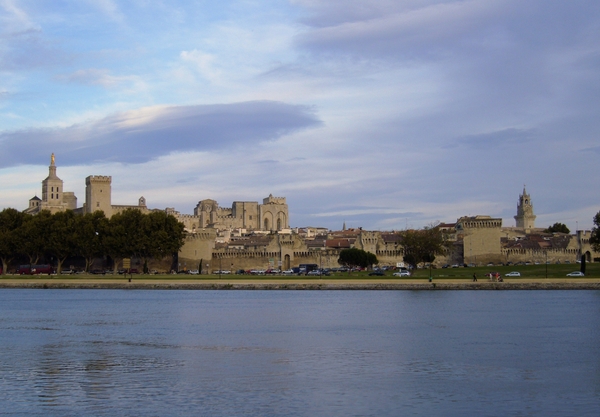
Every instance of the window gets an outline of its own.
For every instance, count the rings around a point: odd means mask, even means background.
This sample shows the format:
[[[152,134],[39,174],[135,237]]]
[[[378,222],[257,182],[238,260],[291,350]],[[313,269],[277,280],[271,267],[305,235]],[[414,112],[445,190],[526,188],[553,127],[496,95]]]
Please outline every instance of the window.
[[[101,206],[100,205],[99,201],[98,203],[97,201],[97,207]]]
[[[252,215],[249,215],[249,220],[252,220]]]

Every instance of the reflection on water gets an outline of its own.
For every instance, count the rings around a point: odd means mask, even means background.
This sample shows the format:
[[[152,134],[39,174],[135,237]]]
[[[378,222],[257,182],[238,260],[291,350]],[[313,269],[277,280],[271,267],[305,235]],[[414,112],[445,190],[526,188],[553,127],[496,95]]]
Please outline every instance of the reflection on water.
[[[600,411],[600,293],[588,291],[508,292],[417,292],[203,291],[1,290],[0,295],[0,336],[2,351],[0,358],[0,415],[78,416],[83,415],[129,416],[134,415],[234,415],[267,416],[292,415],[365,416],[430,415],[434,416],[483,415],[516,415],[529,416],[598,415]]]

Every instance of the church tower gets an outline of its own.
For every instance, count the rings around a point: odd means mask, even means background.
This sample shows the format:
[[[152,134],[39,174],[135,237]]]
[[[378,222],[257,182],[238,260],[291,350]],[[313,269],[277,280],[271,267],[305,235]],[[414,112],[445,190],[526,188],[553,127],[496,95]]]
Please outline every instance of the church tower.
[[[53,213],[65,210],[64,209],[63,200],[63,182],[56,174],[55,156],[52,153],[51,158],[51,163],[49,167],[49,174],[47,178],[42,181],[42,197],[40,207],[42,209],[51,211]]]
[[[533,207],[530,196],[526,191],[525,186],[521,195],[520,194],[519,201],[517,207],[517,215],[514,217],[516,221],[516,228],[522,228],[527,233],[531,231],[534,227],[536,217],[533,212]]]

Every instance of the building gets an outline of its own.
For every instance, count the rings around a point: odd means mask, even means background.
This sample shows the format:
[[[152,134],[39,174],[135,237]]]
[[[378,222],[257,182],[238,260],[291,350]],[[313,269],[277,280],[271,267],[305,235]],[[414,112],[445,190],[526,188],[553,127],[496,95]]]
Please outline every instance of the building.
[[[69,210],[75,210],[77,207],[77,199],[73,192],[64,191],[63,182],[56,174],[55,155],[52,153],[48,177],[42,181],[42,198],[35,196],[29,200],[29,205],[25,212],[29,214],[36,214],[42,210],[47,210],[53,213]]]
[[[533,205],[531,201],[531,197],[527,193],[524,186],[523,193],[519,197],[517,208],[517,215],[513,217],[516,221],[516,227],[523,230],[526,233],[530,233],[535,227],[535,221],[536,217],[533,212]]]
[[[217,201],[210,199],[200,200],[191,214],[183,214],[172,208],[163,209],[183,223],[187,232],[186,241],[179,254],[179,265],[193,269],[202,268],[206,270],[226,269],[279,268],[285,269],[304,263],[312,263],[328,267],[335,267],[341,250],[354,247],[374,253],[382,265],[395,265],[403,261],[403,249],[399,233],[346,229],[335,232],[316,227],[290,229],[288,208],[286,198],[269,195],[261,203],[253,201],[234,201],[231,207],[220,207]],[[516,227],[503,227],[502,219],[484,215],[460,217],[455,223],[441,223],[440,227],[451,245],[447,254],[436,258],[436,264],[477,264],[517,262],[572,262],[584,255],[588,261],[595,261],[600,255],[592,250],[589,240],[590,231],[577,231],[575,235],[544,233],[542,229],[535,229],[535,216],[531,197],[524,188],[517,202]],[[69,210],[82,214],[102,210],[108,218],[127,209],[135,209],[147,213],[157,209],[149,209],[143,196],[138,199],[137,205],[115,205],[112,201],[112,176],[90,175],[85,180],[86,188],[85,201],[81,207],[77,207],[77,199],[73,192],[64,191],[63,181],[58,177],[54,154],[52,154],[48,177],[42,181],[42,197],[33,196],[25,213],[34,214],[46,209],[53,213]]]

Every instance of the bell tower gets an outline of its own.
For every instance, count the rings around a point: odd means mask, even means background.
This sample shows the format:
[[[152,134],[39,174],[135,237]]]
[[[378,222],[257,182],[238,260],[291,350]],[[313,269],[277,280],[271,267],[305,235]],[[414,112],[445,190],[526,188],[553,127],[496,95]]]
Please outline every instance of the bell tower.
[[[51,161],[49,168],[49,174],[47,178],[42,181],[42,200],[40,205],[42,209],[51,211],[53,213],[65,210],[63,203],[63,181],[56,175],[57,169],[55,162],[55,156],[52,152]]]
[[[526,233],[530,232],[535,226],[535,219],[536,217],[533,212],[533,207],[529,193],[528,195],[524,186],[523,193],[519,197],[519,201],[517,207],[517,215],[514,217],[516,221],[516,227],[524,229]]]

